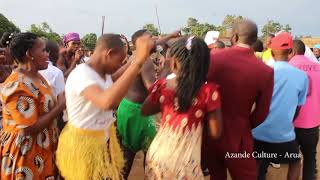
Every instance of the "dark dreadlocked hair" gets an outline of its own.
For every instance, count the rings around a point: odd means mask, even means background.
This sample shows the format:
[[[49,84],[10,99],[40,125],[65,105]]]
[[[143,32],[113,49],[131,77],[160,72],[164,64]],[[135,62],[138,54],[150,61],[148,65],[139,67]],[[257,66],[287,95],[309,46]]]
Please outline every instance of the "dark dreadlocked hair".
[[[9,47],[11,52],[12,57],[19,63],[23,63],[24,62],[23,59],[26,55],[27,50],[31,49],[34,45],[35,44],[37,39],[38,39],[38,36],[32,33],[28,32],[24,33],[19,33],[15,35],[14,36],[11,42]]]
[[[178,99],[179,108],[179,112],[183,112],[187,110],[190,106],[194,97],[196,96],[201,86],[206,82],[208,69],[209,65],[210,56],[210,52],[206,44],[202,39],[196,37],[191,40],[191,48],[187,48],[187,44],[188,38],[182,38],[174,43],[173,44],[169,51],[169,56],[177,58],[181,66],[181,68],[177,80],[176,96]]]

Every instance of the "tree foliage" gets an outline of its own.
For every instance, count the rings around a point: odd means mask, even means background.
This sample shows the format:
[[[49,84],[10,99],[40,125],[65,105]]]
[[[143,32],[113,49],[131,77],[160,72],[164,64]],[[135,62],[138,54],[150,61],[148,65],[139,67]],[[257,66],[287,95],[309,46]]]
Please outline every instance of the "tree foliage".
[[[0,38],[1,38],[4,32],[7,32],[11,33],[16,32],[20,32],[20,29],[10,21],[2,14],[0,12]]]
[[[228,30],[231,30],[234,25],[235,24],[239,22],[245,18],[242,16],[230,15],[226,15],[222,23],[222,25],[220,31],[220,36],[228,36],[229,34]]]
[[[82,44],[87,48],[90,50],[93,50],[95,47],[97,39],[97,35],[94,33],[90,33],[88,34],[87,34],[84,36],[83,37],[81,40]]]
[[[291,32],[292,29],[289,24],[283,25],[278,22],[272,21],[274,20],[269,20],[263,27],[261,31],[262,31],[263,37],[265,37],[269,34],[274,34],[280,31],[281,31]]]
[[[215,25],[208,23],[200,23],[197,19],[190,17],[187,21],[187,26],[181,30],[187,35],[193,35],[201,37],[205,36],[205,35],[208,31],[212,31],[212,30],[221,32],[220,33],[220,37],[226,37],[230,36],[231,30],[235,23],[237,23],[245,19],[243,16],[231,15],[226,15],[221,25]],[[267,34],[271,33],[274,34],[282,30],[282,31],[291,32],[292,29],[289,24],[283,25],[278,22],[276,22],[272,20],[270,20],[264,26],[261,31],[263,35],[262,38],[264,38]]]
[[[30,27],[29,33],[30,32],[31,32],[39,36],[40,37],[46,38],[46,39],[54,41],[58,43],[60,43],[62,39],[58,33],[54,32],[48,24],[49,23],[43,22],[42,24],[38,25],[32,24]]]
[[[239,22],[245,18],[242,16],[230,15],[226,15],[226,16],[223,21],[222,23],[222,27],[223,26],[227,28],[231,28],[234,24]]]
[[[153,36],[157,36],[160,35],[158,28],[156,28],[154,24],[147,24],[143,26],[143,29],[147,29]]]
[[[216,27],[215,25],[207,23],[199,23],[197,19],[193,18],[189,18],[187,21],[187,23],[186,27],[182,29],[183,32],[188,35],[192,35],[200,37],[204,37],[208,31],[217,30],[219,30],[219,27]]]

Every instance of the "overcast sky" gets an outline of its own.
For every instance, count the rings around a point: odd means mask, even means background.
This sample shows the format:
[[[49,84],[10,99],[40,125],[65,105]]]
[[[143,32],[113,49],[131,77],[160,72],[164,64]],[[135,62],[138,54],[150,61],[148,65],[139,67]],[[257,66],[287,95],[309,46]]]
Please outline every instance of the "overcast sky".
[[[277,21],[283,24],[290,24],[295,35],[307,35],[320,36],[320,0],[268,0],[266,1],[256,0],[169,0],[92,0],[0,0],[0,13],[2,13],[17,25],[24,31],[28,29],[32,23],[39,24],[46,21],[51,26],[53,30],[60,34],[73,31],[78,32],[82,35],[92,32],[97,33],[99,36],[101,32],[101,16],[106,15],[105,32],[109,32],[122,33],[129,36],[135,31],[141,28],[144,24],[149,23],[157,24],[154,5],[158,5],[158,10],[162,32],[170,32],[182,27],[186,24],[188,17],[194,17],[200,21],[218,25],[222,23],[224,17],[228,14],[242,15],[255,21],[258,25],[259,29],[270,19]]]

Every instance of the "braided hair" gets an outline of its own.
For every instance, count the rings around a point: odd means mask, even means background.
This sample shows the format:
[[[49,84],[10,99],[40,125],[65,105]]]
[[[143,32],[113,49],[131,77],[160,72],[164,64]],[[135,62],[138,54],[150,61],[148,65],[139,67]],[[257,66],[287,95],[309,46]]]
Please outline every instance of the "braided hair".
[[[32,33],[28,32],[24,33],[19,33],[15,35],[11,41],[10,46],[9,46],[12,57],[19,63],[24,63],[24,61],[23,59],[26,55],[27,50],[31,49],[35,44],[38,38],[38,36]]]
[[[201,86],[206,82],[209,63],[210,56],[210,52],[206,44],[202,39],[196,37],[194,38],[182,38],[173,44],[169,51],[169,57],[176,57],[181,66],[181,68],[177,78],[177,86],[175,95],[178,99],[178,103],[179,107],[178,111],[185,112],[189,108],[192,103],[193,99],[197,94]]]

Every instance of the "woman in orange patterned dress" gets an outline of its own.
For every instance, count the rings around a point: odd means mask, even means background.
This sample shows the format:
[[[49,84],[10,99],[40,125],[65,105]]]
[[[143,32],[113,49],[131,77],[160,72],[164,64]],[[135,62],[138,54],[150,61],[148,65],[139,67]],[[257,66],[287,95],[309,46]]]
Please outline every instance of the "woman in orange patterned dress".
[[[65,100],[59,99],[57,105],[50,87],[42,76],[37,72],[47,68],[48,53],[45,50],[45,43],[35,35],[31,33],[21,33],[14,36],[10,43],[11,54],[19,64],[18,68],[6,79],[1,95],[3,103],[3,120],[2,122],[3,128],[0,135],[0,149],[1,169],[1,180],[8,180],[20,179],[29,180],[51,180],[56,179],[57,174],[57,170],[55,166],[54,153],[58,139],[58,128],[57,130],[55,119],[65,106]]]

